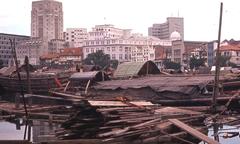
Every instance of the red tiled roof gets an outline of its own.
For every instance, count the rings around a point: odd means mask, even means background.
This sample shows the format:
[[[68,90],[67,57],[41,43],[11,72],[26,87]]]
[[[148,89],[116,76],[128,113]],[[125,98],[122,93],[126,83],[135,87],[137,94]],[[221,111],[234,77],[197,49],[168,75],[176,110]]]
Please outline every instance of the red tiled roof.
[[[62,49],[60,52],[60,56],[82,56],[83,55],[82,48],[65,48],[66,49]]]
[[[220,51],[240,51],[240,45],[224,45],[220,47]]]
[[[53,54],[50,53],[48,54],[47,54],[40,56],[40,59],[52,59],[60,57],[59,56],[59,54],[55,53],[51,53]]]

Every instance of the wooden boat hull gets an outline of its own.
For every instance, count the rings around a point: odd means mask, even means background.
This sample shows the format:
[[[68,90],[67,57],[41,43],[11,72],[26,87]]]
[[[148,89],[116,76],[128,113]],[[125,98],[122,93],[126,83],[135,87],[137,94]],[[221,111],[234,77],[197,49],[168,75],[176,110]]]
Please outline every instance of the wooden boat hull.
[[[49,91],[49,89],[54,88],[60,87],[60,85],[64,85],[67,81],[68,80],[68,76],[63,76],[65,77],[51,77],[35,78],[31,78],[31,89],[33,93],[45,93]],[[25,78],[22,79],[21,83],[20,83],[18,79],[19,78],[12,78],[8,77],[0,76],[0,84],[3,89],[7,91],[14,92],[20,92],[21,90],[21,85],[22,83],[23,89],[26,92],[28,88],[27,79]]]

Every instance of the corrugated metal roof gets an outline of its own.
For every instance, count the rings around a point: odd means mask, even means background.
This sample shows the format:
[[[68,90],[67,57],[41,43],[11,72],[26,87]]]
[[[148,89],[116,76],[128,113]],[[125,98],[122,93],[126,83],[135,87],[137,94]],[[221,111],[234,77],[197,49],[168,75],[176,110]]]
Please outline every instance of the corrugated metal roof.
[[[156,74],[160,73],[158,68],[157,67],[154,62],[150,61],[147,61],[143,62],[127,62],[120,64],[117,68],[117,69],[114,74],[114,77],[118,78],[123,77],[129,77],[138,76],[140,73],[140,71],[144,72],[141,74],[145,74],[147,73],[147,65],[146,67],[143,67],[148,64],[148,74]],[[145,69],[146,69],[145,71],[144,69]]]

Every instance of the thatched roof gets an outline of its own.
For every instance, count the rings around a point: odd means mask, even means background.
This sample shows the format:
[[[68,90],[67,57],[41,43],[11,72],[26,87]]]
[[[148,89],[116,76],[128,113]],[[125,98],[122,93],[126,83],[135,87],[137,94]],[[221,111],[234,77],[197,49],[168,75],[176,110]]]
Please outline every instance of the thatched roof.
[[[147,61],[145,62],[127,62],[123,63],[118,66],[116,72],[115,70],[114,77],[116,78],[131,77],[143,75],[150,74],[159,74],[160,72],[158,68],[155,64],[155,63],[151,61]]]

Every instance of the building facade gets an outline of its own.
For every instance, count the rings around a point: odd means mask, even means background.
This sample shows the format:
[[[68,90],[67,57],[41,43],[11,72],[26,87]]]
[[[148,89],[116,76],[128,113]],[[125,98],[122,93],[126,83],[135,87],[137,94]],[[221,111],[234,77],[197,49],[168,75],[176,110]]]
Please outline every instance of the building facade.
[[[20,43],[16,48],[17,57],[20,64],[24,64],[25,56],[28,56],[29,60],[29,63],[33,65],[39,65],[40,61],[40,56],[45,54],[48,53],[48,42],[43,40],[39,38],[32,38],[29,40],[27,40]]]
[[[85,28],[67,28],[65,33],[64,31],[64,39],[67,43],[68,42],[70,47],[82,47],[84,43],[85,39],[86,41],[88,37],[87,29]]]
[[[38,37],[43,39],[44,40],[50,41],[52,39],[63,39],[63,16],[62,3],[54,0],[42,0],[40,1],[34,1],[32,2],[31,21],[31,36],[34,37]]]
[[[180,17],[168,17],[167,20],[167,22],[158,24],[153,24],[151,28],[150,26],[148,29],[148,35],[150,36],[154,36],[160,39],[170,39],[171,33],[175,31],[178,31],[176,32],[180,33],[182,40],[184,40],[184,19]]]
[[[15,39],[16,48],[21,42],[22,41],[30,39],[30,36],[18,35],[10,34],[0,33],[0,59],[3,63],[3,66],[9,66],[14,64],[14,62],[12,52],[11,44],[9,39]]]
[[[26,57],[27,55],[29,59],[29,63],[33,65],[39,65],[40,63],[40,57],[44,55],[56,53],[59,53],[61,49],[62,49],[68,46],[66,45],[64,40],[57,40],[53,39],[49,41],[49,42],[40,38],[31,38],[30,40],[22,41],[16,48],[17,56],[20,63],[20,64],[24,64],[25,55]]]
[[[154,45],[158,45],[162,41],[160,39],[153,37],[145,37],[141,35],[137,34],[131,34],[131,31],[127,29],[122,29],[116,28],[112,25],[96,25],[90,33],[89,31],[89,36],[88,40],[86,40],[84,45],[83,48],[84,59],[86,58],[88,54],[96,52],[100,50],[102,50],[105,54],[109,54],[111,59],[114,60],[118,60],[119,62],[132,61],[137,61],[135,62],[141,61],[154,60],[155,56]]]
[[[221,55],[224,56],[228,57],[230,58],[228,63],[230,62],[235,64],[239,66],[240,64],[240,45],[233,45],[227,44],[229,45],[222,45],[219,50],[220,50]]]

